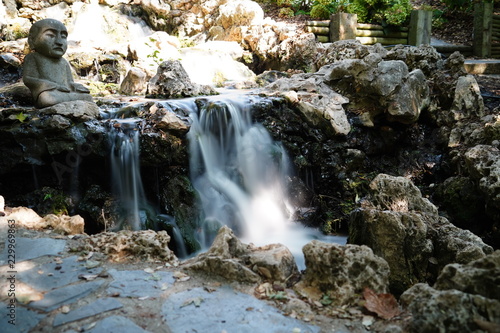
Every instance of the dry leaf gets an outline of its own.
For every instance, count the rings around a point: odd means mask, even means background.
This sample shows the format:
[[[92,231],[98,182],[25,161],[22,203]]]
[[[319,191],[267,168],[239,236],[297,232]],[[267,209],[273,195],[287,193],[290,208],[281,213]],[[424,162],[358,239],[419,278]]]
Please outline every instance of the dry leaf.
[[[180,271],[175,271],[177,272],[174,272],[173,276],[177,281],[182,282],[189,280],[191,278],[188,275]]]
[[[363,296],[366,302],[365,301],[364,307],[368,310],[375,313],[380,317],[384,319],[390,319],[402,313],[396,300],[392,294],[377,294],[372,290],[366,287],[363,292]]]

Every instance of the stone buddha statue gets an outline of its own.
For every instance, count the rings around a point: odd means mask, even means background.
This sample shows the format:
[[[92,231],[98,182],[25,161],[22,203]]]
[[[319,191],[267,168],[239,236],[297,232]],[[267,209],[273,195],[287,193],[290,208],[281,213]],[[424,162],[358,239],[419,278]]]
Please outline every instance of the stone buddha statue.
[[[34,23],[29,32],[28,41],[31,51],[25,58],[23,68],[23,82],[30,90],[34,99],[35,107],[42,108],[54,105],[62,102],[66,102],[78,100],[93,101],[90,91],[84,86],[78,83],[74,82],[69,63],[62,57],[67,49],[67,30],[62,22],[52,19],[44,19]]]

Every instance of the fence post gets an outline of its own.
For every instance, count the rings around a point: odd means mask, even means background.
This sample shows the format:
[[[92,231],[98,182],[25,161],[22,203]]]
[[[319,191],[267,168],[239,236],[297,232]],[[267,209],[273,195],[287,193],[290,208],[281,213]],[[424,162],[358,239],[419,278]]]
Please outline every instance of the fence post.
[[[418,46],[424,44],[431,44],[432,15],[433,15],[432,11],[418,10],[412,10],[410,18],[410,23],[408,39],[408,45]]]
[[[473,50],[473,55],[480,57],[491,57],[491,48],[492,26],[493,7],[493,3],[482,2],[480,3],[476,3],[474,9],[474,27]]]
[[[356,39],[357,16],[356,14],[340,13],[335,13],[330,16],[330,41],[333,42],[340,40]]]

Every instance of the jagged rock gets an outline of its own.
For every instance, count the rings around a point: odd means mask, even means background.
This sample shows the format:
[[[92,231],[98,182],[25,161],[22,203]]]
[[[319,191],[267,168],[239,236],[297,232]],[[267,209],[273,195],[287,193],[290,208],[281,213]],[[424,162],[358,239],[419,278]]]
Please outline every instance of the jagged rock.
[[[349,242],[356,244],[363,244],[369,246],[375,254],[385,259],[390,267],[390,274],[389,279],[392,293],[399,294],[418,281],[424,281],[427,277],[427,266],[433,250],[432,242],[427,238],[428,226],[427,215],[408,211],[405,203],[401,200],[401,211],[366,209],[358,209],[351,213],[349,224]]]
[[[484,145],[478,145],[469,149],[465,154],[465,162],[471,176],[478,184],[478,188],[483,192],[487,203],[500,211],[500,150],[494,146]]]
[[[219,7],[219,14],[215,22],[217,25],[222,26],[224,29],[228,29],[232,27],[247,26],[256,25],[261,23],[264,17],[264,13],[260,5],[253,1],[245,0],[238,0],[234,1],[228,2]]]
[[[411,321],[409,325],[410,331],[419,333],[434,332],[481,332],[488,327],[494,328],[489,332],[497,332],[500,321],[500,301],[455,290],[438,290],[434,289],[427,284],[419,283],[408,290],[402,295],[400,300],[403,306],[407,308],[412,314]]]
[[[322,78],[314,75],[298,74],[288,78],[282,78],[266,86],[262,92],[267,93],[277,92],[282,95],[290,99],[292,103],[296,104],[303,117],[314,127],[321,128],[333,134],[337,134],[344,135],[348,134],[351,128],[342,105],[348,103],[349,100],[336,92],[322,82]]]
[[[444,267],[433,287],[438,290],[448,290],[455,289],[466,293],[483,296],[487,298],[491,298],[500,301],[500,249],[482,258],[465,264],[450,264]]]
[[[132,95],[141,94],[145,92],[146,86],[146,73],[138,68],[132,67],[128,71],[120,86],[120,93],[127,95]]]
[[[79,215],[70,216],[64,215],[59,216],[54,214],[50,214],[46,216],[45,215],[44,219],[48,226],[50,226],[56,232],[69,235],[82,234],[84,233],[84,219]]]
[[[409,124],[417,121],[422,110],[426,108],[430,102],[429,89],[425,76],[421,70],[417,69],[409,73],[407,65],[402,60],[394,60],[384,61],[379,53],[369,53],[361,59],[345,59],[326,66],[319,71],[325,73],[325,79],[335,90],[340,91],[348,96],[351,102],[350,108],[372,119],[379,114],[386,113],[388,120]]]
[[[481,239],[469,231],[455,227],[448,220],[439,216],[437,208],[427,199],[422,197],[420,190],[409,180],[403,177],[396,177],[380,174],[372,182],[370,186],[372,193],[368,202],[363,202],[361,207],[351,213],[349,227],[349,242],[362,245],[366,245],[373,249],[374,253],[386,259],[391,269],[390,278],[391,290],[395,293],[401,293],[416,282],[423,282],[437,274],[441,268],[450,263],[466,263],[483,257],[492,251],[491,247],[483,243]]]
[[[167,263],[177,263],[178,260],[168,246],[171,238],[166,231],[143,230],[139,231],[122,230],[118,232],[105,232],[93,235],[84,239],[84,249],[88,251],[100,252],[108,255],[111,260],[116,261],[123,261],[129,259],[135,259],[140,258],[144,260],[151,261],[160,260]]]
[[[247,283],[254,283],[259,282],[263,279],[268,279],[272,281],[285,281],[290,277],[299,273],[292,254],[287,248],[280,244],[273,244],[262,247],[256,247],[252,245],[247,245],[242,243],[227,226],[223,226],[219,231],[210,249],[194,258],[187,261],[184,265],[185,270],[200,271],[210,274],[219,276],[231,281],[237,281]]]
[[[84,234],[84,221],[82,217],[78,215],[71,216],[50,214],[42,218],[36,212],[30,208],[22,207],[13,207],[7,217],[16,221],[16,226],[25,228],[27,229],[42,230],[49,228],[53,229],[55,232],[72,235],[77,234]]]
[[[389,51],[386,54],[384,58],[388,60],[399,60],[405,62],[411,72],[412,70],[418,69],[422,70],[425,76],[430,76],[445,65],[441,55],[435,48],[430,45],[423,44],[417,47],[408,47],[404,45],[397,45]],[[463,61],[462,63],[462,69],[463,67]]]
[[[33,209],[25,207],[15,207],[11,209],[8,218],[16,221],[16,226],[23,227],[29,229],[35,229],[40,230],[46,228],[48,225],[46,221],[36,213]]]
[[[456,84],[454,99],[450,110],[453,112],[455,121],[462,120],[466,118],[470,118],[471,116],[480,117],[484,116],[484,105],[480,90],[476,80],[473,75],[468,75],[459,77]]]
[[[429,229],[428,237],[431,239],[434,245],[434,251],[433,256],[438,264],[437,271],[438,273],[446,264],[455,263],[465,264],[484,257],[493,252],[492,247],[484,243],[481,238],[477,236],[468,230],[458,228],[443,217],[438,217],[433,223]]]
[[[81,100],[72,101],[59,103],[41,110],[42,113],[51,115],[56,114],[69,118],[75,121],[85,121],[98,118],[100,116],[100,112],[98,106],[93,102],[85,101]]]
[[[375,255],[369,247],[365,246],[361,246],[349,244],[344,246],[336,244],[327,243],[314,240],[303,246],[303,251],[306,265],[306,269],[301,282],[297,285],[297,289],[301,292],[307,294],[310,287],[320,290],[320,294],[324,293],[337,305],[342,305],[355,302],[364,288],[369,288],[379,293],[383,293],[387,291],[389,274],[389,266],[385,260]]]
[[[149,82],[147,86],[147,97],[152,98],[177,98],[204,95],[211,95],[216,94],[215,90],[209,86],[205,86],[192,83],[187,73],[180,62],[181,61],[175,60],[173,61],[164,61],[158,68],[157,73]]]

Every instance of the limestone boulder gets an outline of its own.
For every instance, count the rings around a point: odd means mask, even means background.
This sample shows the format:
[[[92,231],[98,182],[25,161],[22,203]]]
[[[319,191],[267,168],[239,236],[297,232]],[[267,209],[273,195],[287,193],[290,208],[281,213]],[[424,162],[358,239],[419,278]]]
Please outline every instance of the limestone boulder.
[[[271,94],[277,94],[287,97],[291,103],[296,104],[298,110],[306,121],[316,128],[320,128],[333,135],[346,135],[352,129],[342,105],[347,104],[349,100],[331,89],[328,85],[324,84],[321,77],[305,74],[296,74],[289,78],[282,78],[266,86],[261,92]]]
[[[93,235],[84,239],[83,249],[89,251],[100,252],[106,255],[112,260],[117,262],[140,258],[143,260],[152,261],[160,260],[166,263],[176,264],[178,261],[173,251],[169,249],[168,245],[171,239],[166,231],[141,230],[141,231],[122,230],[117,232],[105,232]]]
[[[500,210],[500,150],[494,146],[486,145],[478,145],[471,148],[465,153],[465,162],[472,179],[477,183],[479,190],[483,193],[487,203],[495,208],[497,211]]]
[[[500,323],[500,301],[469,293],[453,289],[447,290],[437,290],[424,283],[419,283],[408,290],[401,296],[400,302],[412,315],[409,326],[409,332],[481,332],[485,331],[494,332],[498,329],[498,323]]]
[[[482,117],[484,114],[484,105],[482,96],[476,80],[473,75],[466,75],[458,78],[455,89],[453,103],[450,110],[453,112],[455,121],[461,120],[473,117]]]
[[[224,4],[219,7],[219,15],[216,20],[216,24],[226,29],[237,26],[248,26],[260,24],[265,16],[261,6],[254,1],[246,0],[237,0],[235,1],[230,1]]]
[[[458,290],[469,294],[478,295],[500,301],[500,251],[498,250],[486,256],[470,262],[466,264],[450,264],[444,267],[433,287],[438,290]]]
[[[397,177],[381,174],[370,183],[371,195],[361,202],[360,207],[351,213],[349,225],[349,243],[369,246],[375,254],[384,258],[388,263],[391,269],[390,278],[390,287],[394,293],[399,294],[418,282],[423,282],[436,277],[440,270],[446,265],[452,263],[466,263],[483,257],[492,252],[492,248],[484,243],[481,239],[468,230],[463,230],[455,226],[443,217],[439,216],[437,208],[427,199],[422,197],[420,190],[409,180],[403,177]]]
[[[284,282],[292,276],[298,275],[298,269],[292,254],[286,247],[280,244],[273,244],[261,247],[257,247],[242,243],[227,226],[223,226],[219,231],[212,245],[208,251],[199,255],[193,259],[187,260],[183,266],[186,270],[191,271],[203,272],[206,274],[215,275],[231,281],[235,281],[247,283],[257,283],[263,280],[278,281]]]
[[[60,215],[50,214],[46,216],[45,215],[44,219],[48,226],[49,226],[56,232],[68,235],[83,234],[84,232],[84,224],[85,226],[84,219],[79,215],[70,216],[64,215]]]
[[[333,301],[335,305],[343,305],[355,302],[362,292],[364,288],[369,288],[378,293],[383,293],[387,291],[389,282],[389,266],[385,260],[374,254],[372,250],[366,246],[361,246],[349,244],[345,246],[313,240],[303,247],[303,251],[305,259],[306,269],[302,279],[296,289],[301,293],[308,294],[315,289],[320,292],[315,294],[325,294]]]
[[[128,70],[126,75],[120,85],[120,93],[126,95],[135,95],[144,93],[146,88],[146,74],[143,70],[133,67]]]

